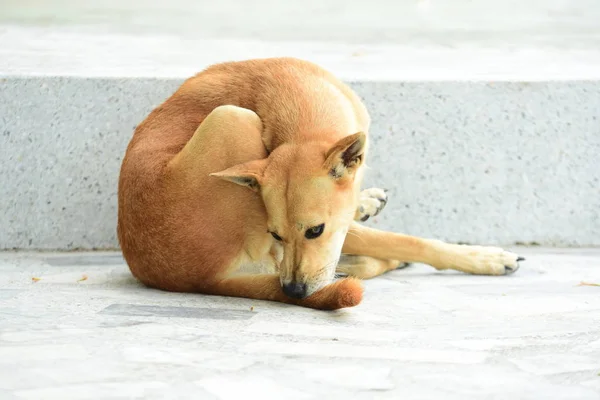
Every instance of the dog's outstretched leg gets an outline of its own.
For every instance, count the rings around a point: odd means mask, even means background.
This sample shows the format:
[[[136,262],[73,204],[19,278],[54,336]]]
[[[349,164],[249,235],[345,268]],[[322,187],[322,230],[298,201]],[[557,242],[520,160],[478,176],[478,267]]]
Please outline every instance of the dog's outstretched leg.
[[[366,221],[371,217],[378,215],[384,208],[388,201],[387,190],[378,188],[369,188],[361,191],[359,199],[359,205],[357,208],[354,218],[355,221]]]
[[[411,262],[418,262],[428,264],[439,270],[452,269],[472,274],[485,275],[507,275],[519,269],[519,261],[525,260],[515,254],[496,247],[458,245],[446,243],[438,240],[427,239],[377,230],[353,222],[344,243],[343,253],[355,254],[387,259],[396,259]]]

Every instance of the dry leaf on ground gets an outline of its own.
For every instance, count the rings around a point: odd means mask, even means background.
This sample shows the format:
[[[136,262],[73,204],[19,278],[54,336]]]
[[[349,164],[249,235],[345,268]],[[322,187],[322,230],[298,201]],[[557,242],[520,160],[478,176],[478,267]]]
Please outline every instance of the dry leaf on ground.
[[[595,283],[585,282],[584,281],[580,282],[577,286],[595,286],[600,287],[600,285],[599,283]]]

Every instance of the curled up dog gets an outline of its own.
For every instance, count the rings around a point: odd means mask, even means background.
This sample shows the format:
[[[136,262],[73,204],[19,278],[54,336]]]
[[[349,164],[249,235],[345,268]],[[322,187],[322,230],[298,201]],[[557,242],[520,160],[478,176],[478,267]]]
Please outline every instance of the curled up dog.
[[[514,272],[522,258],[496,247],[458,245],[373,229],[359,224],[380,211],[387,201],[386,192],[376,188],[360,190],[368,149],[369,115],[361,100],[351,89],[322,68],[308,62],[289,58],[274,58],[217,64],[189,79],[137,127],[122,164],[119,182],[118,236],[124,256],[134,276],[148,286],[166,290],[271,300],[320,309],[335,309],[357,305],[361,301],[363,292],[360,280],[375,277],[408,262],[421,262],[439,269],[453,269],[472,274],[503,275]],[[336,280],[336,273],[345,274],[346,278]]]

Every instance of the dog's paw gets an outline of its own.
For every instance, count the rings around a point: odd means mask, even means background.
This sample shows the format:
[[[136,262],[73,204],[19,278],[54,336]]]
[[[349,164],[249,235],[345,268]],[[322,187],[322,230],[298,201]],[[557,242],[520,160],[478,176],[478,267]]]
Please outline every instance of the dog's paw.
[[[362,191],[359,198],[359,205],[357,208],[354,219],[357,221],[366,221],[371,217],[378,215],[388,202],[387,190],[378,188],[370,188]]]
[[[460,257],[457,257],[456,262],[460,262],[461,266],[457,265],[458,269],[468,273],[480,275],[508,275],[513,273],[519,269],[519,262],[526,259],[516,254],[497,247],[477,246],[459,246],[462,248]]]

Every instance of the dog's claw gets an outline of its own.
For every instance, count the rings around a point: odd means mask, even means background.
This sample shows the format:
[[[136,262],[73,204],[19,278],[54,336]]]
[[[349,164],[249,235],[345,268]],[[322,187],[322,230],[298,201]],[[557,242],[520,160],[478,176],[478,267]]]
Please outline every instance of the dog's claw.
[[[401,262],[396,268],[397,269],[403,269],[408,267],[412,265],[412,263],[405,262]]]
[[[513,273],[520,268],[518,267],[520,266],[513,267],[505,265],[504,267],[505,269],[505,275],[509,275]]]
[[[518,262],[520,261],[524,261],[527,260],[523,257],[519,256],[516,261]]]

